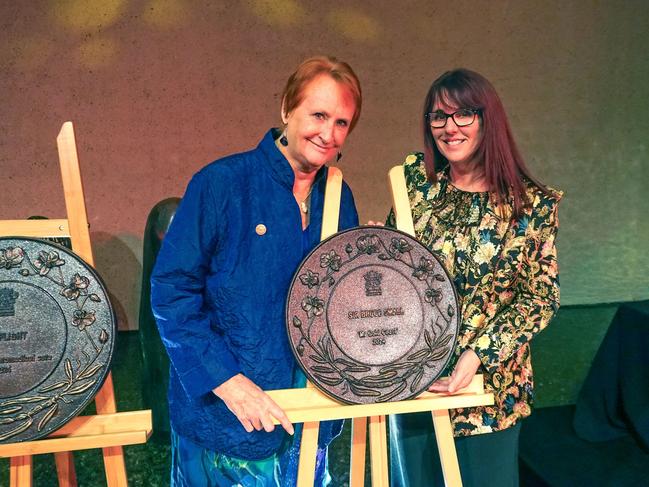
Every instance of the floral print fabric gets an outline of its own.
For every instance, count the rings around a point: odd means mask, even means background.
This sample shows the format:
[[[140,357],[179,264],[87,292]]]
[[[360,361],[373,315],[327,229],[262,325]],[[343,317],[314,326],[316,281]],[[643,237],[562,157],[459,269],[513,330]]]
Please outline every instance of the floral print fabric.
[[[529,181],[526,192],[531,204],[518,219],[511,218],[511,204],[497,204],[488,192],[476,193],[461,191],[453,186],[444,170],[438,174],[438,182],[432,185],[426,178],[423,154],[414,152],[405,159],[404,167],[416,237],[438,256],[453,278],[459,297],[462,320],[456,349],[446,373],[451,373],[462,352],[469,348],[475,351],[482,363],[478,371],[484,375],[485,391],[494,393],[495,405],[452,410],[451,415],[456,437],[502,430],[514,425],[520,418],[530,415],[533,398],[533,381],[530,357],[529,341],[549,323],[559,307],[559,285],[555,241],[558,227],[557,206],[563,193],[551,190],[553,196],[548,196]],[[386,225],[395,226],[394,213],[390,212]]]

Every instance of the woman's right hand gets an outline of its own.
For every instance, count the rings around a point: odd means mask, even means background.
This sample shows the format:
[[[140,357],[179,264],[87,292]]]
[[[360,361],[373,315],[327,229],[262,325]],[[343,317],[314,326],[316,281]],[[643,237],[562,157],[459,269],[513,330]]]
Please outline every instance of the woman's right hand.
[[[242,374],[237,374],[214,389],[213,393],[225,402],[230,411],[237,417],[246,431],[250,433],[254,430],[272,432],[275,426],[272,421],[272,417],[276,418],[286,431],[290,434],[294,434],[293,426],[282,409],[256,384]]]
[[[468,386],[477,372],[481,364],[480,358],[472,349],[467,348],[461,355],[450,377],[437,380],[427,389],[431,392],[444,393],[452,394]]]
[[[366,225],[371,226],[384,226],[384,223],[380,221],[375,221],[369,220]]]

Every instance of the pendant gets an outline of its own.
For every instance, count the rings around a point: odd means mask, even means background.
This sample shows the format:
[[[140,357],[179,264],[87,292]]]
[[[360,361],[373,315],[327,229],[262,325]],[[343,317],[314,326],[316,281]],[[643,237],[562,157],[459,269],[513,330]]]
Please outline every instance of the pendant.
[[[306,202],[307,201],[303,201],[301,202],[300,203],[300,207],[303,213],[307,214],[308,212],[308,208]]]

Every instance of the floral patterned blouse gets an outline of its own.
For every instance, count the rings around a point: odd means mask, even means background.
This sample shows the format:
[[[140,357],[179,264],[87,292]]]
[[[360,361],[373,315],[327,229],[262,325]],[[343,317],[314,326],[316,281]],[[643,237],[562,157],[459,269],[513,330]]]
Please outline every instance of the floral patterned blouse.
[[[451,415],[456,437],[504,430],[530,414],[533,397],[533,384],[529,341],[549,323],[559,307],[559,284],[555,242],[558,226],[557,208],[562,192],[551,190],[552,196],[544,194],[533,183],[528,183],[527,192],[531,205],[523,211],[523,216],[515,220],[501,215],[511,214],[511,206],[500,207],[487,192],[465,192],[454,187],[444,171],[438,173],[438,182],[432,185],[426,178],[423,154],[414,152],[406,157],[404,168],[416,236],[439,257],[454,280],[459,298],[462,319],[456,349],[446,372],[452,371],[461,353],[468,348],[474,350],[482,362],[478,372],[484,374],[485,392],[494,392],[495,405],[452,410]],[[386,225],[395,227],[394,213],[390,212]]]

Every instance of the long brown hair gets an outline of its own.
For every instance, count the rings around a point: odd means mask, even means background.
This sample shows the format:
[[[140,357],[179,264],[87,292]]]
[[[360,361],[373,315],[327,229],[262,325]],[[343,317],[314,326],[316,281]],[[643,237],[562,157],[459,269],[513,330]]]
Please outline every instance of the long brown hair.
[[[427,117],[436,101],[453,104],[459,108],[469,108],[478,109],[482,127],[482,138],[476,150],[476,162],[482,166],[488,186],[499,204],[505,204],[511,201],[514,217],[519,217],[525,207],[530,204],[526,191],[525,178],[530,181],[546,194],[551,195],[551,191],[533,176],[527,167],[517,147],[502,103],[493,85],[479,73],[465,69],[456,69],[444,73],[433,82],[426,96],[423,109],[423,130],[425,149],[425,161],[427,176],[432,183],[437,181],[436,173],[448,166],[448,160],[441,154],[434,140]]]

